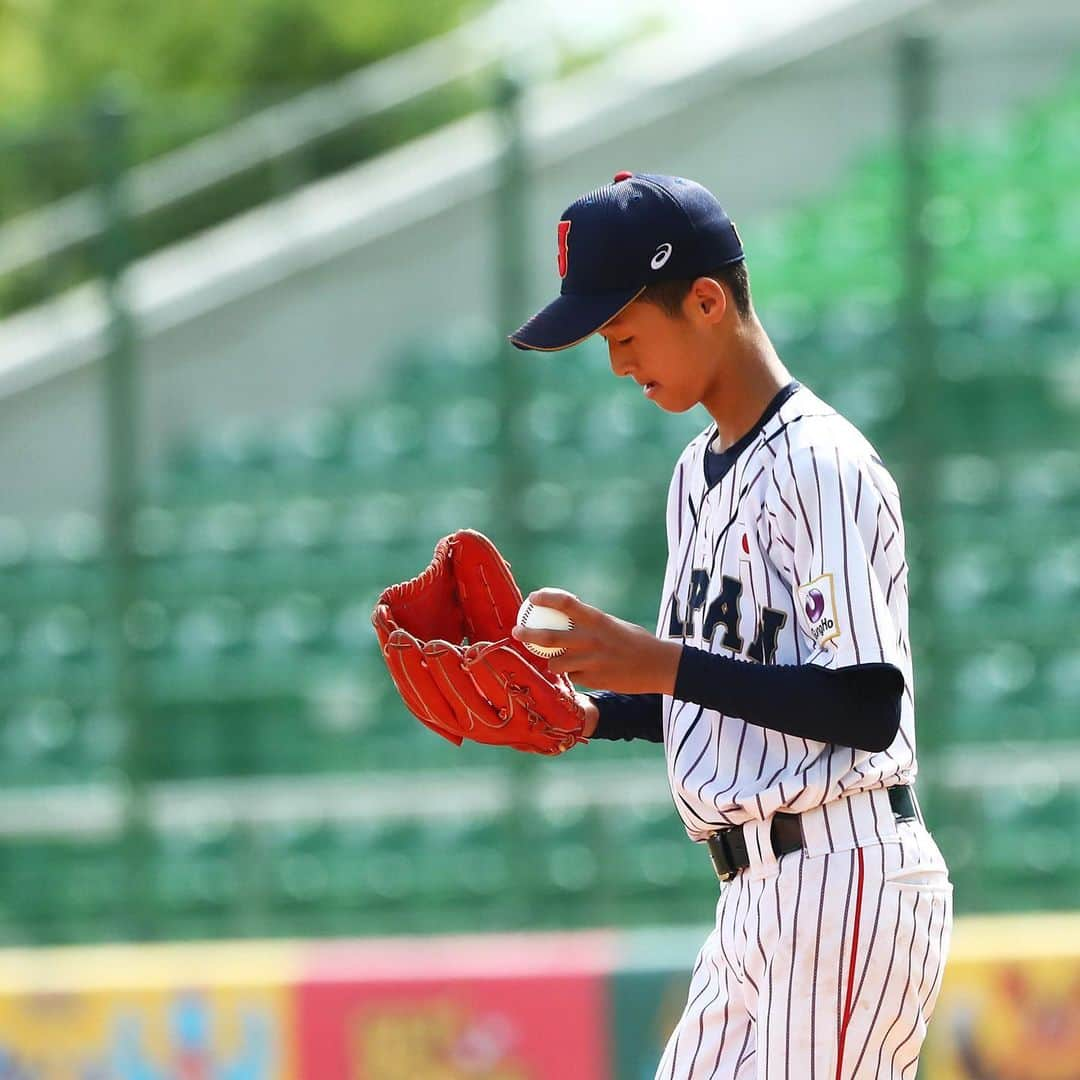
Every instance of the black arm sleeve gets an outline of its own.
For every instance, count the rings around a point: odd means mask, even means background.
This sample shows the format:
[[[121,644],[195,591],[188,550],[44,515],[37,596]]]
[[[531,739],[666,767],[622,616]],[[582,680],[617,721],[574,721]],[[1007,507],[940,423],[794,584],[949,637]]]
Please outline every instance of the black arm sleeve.
[[[761,726],[792,735],[873,752],[885,750],[896,737],[899,727],[904,678],[901,670],[889,663],[871,663],[830,670],[816,665],[763,665],[718,655],[690,646],[683,646],[673,695],[677,700],[690,701]]]
[[[597,726],[592,738],[615,740],[643,739],[659,743],[663,741],[662,724],[662,696],[656,693],[624,695],[608,691],[597,691],[586,694],[597,703],[599,715]]]
[[[902,672],[892,664],[874,663],[829,670],[815,665],[763,665],[714,654],[691,646],[683,646],[673,696],[783,733],[874,752],[886,749],[897,736],[904,682]],[[624,695],[606,691],[589,692],[598,707],[599,717],[594,739],[662,741],[662,694]]]

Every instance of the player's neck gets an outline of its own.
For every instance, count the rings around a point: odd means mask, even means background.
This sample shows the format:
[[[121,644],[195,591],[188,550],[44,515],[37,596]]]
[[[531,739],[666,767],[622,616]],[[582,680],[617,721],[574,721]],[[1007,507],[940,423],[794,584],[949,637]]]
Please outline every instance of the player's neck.
[[[720,437],[712,448],[724,451],[735,443],[753,427],[778,391],[789,383],[792,378],[755,315],[724,349],[724,355],[718,366],[717,376],[702,402],[716,423]]]

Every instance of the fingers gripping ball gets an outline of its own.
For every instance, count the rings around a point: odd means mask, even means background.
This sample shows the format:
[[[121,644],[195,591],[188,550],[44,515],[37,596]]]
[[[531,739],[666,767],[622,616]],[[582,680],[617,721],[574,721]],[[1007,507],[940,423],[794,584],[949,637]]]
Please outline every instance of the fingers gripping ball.
[[[529,628],[562,631],[567,631],[573,629],[574,624],[568,615],[554,608],[537,605],[526,599],[522,604],[517,616],[517,624]],[[562,655],[565,651],[564,647],[544,646],[529,642],[522,642],[526,648],[536,655],[549,659]]]

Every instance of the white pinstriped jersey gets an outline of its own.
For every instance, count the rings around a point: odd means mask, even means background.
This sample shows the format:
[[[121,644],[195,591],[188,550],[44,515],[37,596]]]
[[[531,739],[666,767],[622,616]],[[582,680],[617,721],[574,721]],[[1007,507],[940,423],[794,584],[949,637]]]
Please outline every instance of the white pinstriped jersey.
[[[897,666],[905,677],[899,734],[887,751],[874,753],[788,735],[663,695],[664,742],[674,802],[692,839],[701,840],[719,827],[764,819],[778,810],[800,812],[860,790],[915,780],[914,689],[908,634],[907,562],[898,488],[873,446],[854,426],[808,388],[793,380],[779,395],[780,406],[727,451],[733,461],[712,489],[706,484],[705,450],[717,431],[714,424],[693,439],[680,456],[673,473],[667,505],[668,562],[656,634],[739,660],[775,664],[814,664],[829,668],[884,662]]]

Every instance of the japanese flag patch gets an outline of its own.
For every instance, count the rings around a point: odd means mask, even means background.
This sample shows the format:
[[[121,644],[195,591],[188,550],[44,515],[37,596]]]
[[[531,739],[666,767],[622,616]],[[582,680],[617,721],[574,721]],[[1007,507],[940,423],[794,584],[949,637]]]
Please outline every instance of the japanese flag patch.
[[[832,573],[825,573],[807,584],[798,587],[798,598],[807,622],[811,638],[817,645],[821,645],[839,636],[841,632],[837,616],[833,578]]]

